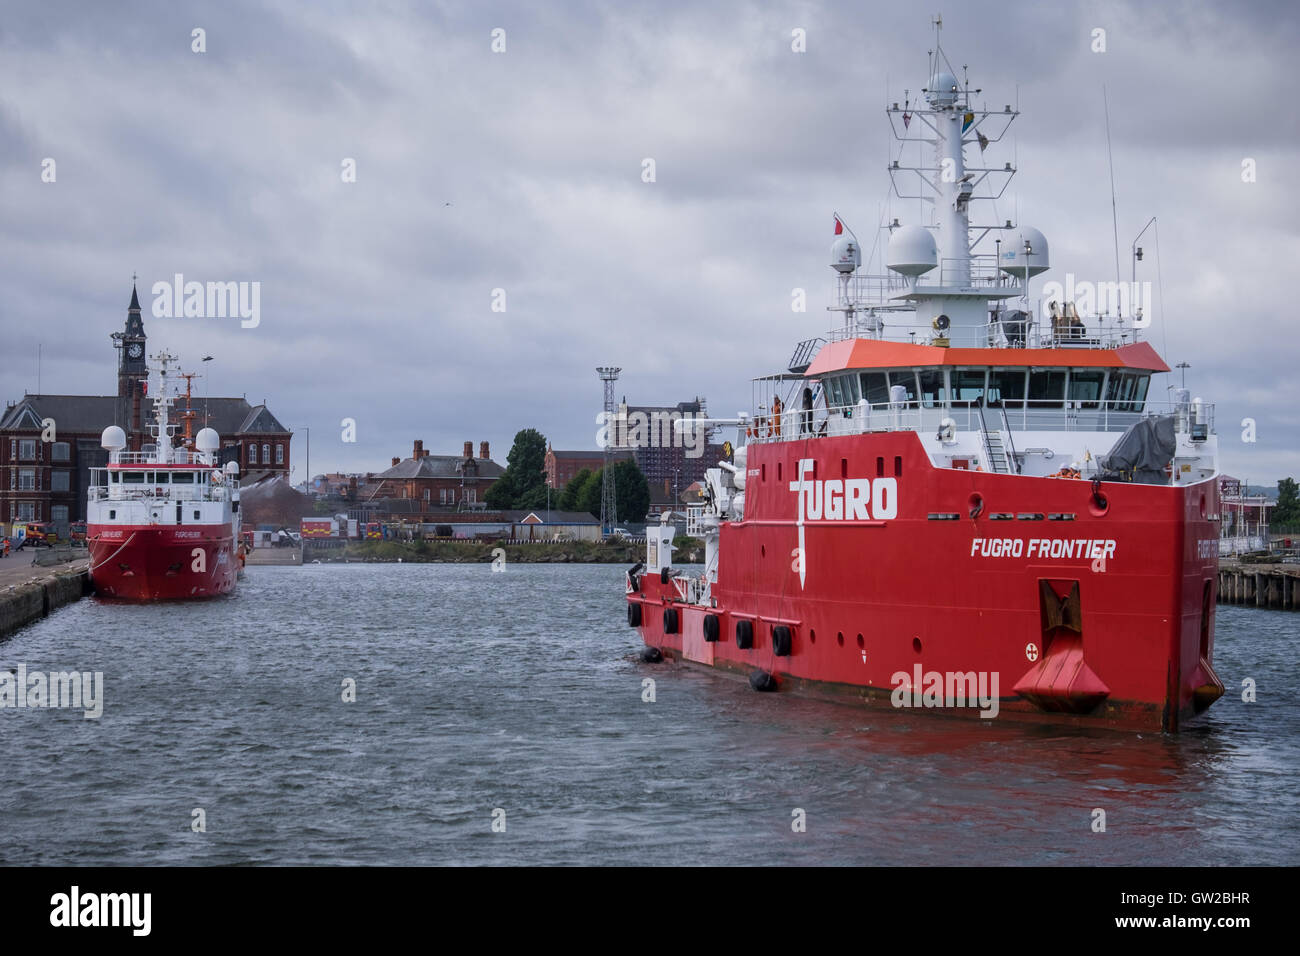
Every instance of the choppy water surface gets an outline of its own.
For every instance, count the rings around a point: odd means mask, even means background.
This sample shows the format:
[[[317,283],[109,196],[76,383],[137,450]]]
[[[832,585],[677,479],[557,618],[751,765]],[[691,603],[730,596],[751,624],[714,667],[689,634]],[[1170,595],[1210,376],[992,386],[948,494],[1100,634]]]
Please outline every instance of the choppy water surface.
[[[103,670],[106,687],[102,719],[60,710],[0,710],[0,862],[11,864],[579,863],[1296,864],[1300,710],[1295,665],[1300,614],[1220,606],[1215,665],[1230,691],[1193,730],[1177,736],[1095,733],[876,710],[755,693],[743,682],[687,667],[643,664],[634,658],[641,642],[625,623],[621,566],[513,565],[496,575],[485,565],[251,567],[236,596],[206,603],[133,606],[83,600],[0,644],[0,668]],[[1250,676],[1258,685],[1258,703],[1242,704],[1240,682]],[[791,832],[792,809],[807,811],[807,832]],[[206,811],[207,833],[191,832],[192,810]],[[656,702],[642,702],[642,679],[656,678]],[[1090,829],[1095,807],[1106,809],[1107,833]],[[505,810],[506,833],[492,833],[493,809]],[[356,703],[341,700],[345,678],[356,680]]]

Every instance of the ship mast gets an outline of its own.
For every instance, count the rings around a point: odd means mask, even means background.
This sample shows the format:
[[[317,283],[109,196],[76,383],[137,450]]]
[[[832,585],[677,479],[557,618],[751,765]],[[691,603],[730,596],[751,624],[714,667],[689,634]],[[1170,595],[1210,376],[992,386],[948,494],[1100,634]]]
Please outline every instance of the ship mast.
[[[157,454],[157,461],[160,465],[173,463],[172,431],[176,426],[169,423],[169,410],[174,401],[168,386],[169,366],[178,360],[175,354],[163,350],[150,357],[158,364],[160,384],[154,397],[155,423],[149,427],[155,431]]]
[[[930,205],[921,222],[905,223],[894,217],[890,223],[885,275],[845,275],[844,251],[832,246],[832,266],[841,273],[838,301],[829,308],[846,313],[846,327],[839,337],[859,335],[852,316],[867,313],[866,333],[882,337],[888,323],[907,340],[978,347],[1008,344],[1005,333],[989,314],[1001,315],[997,302],[1026,295],[1028,280],[1049,268],[1047,242],[1040,232],[991,217],[987,222],[971,221],[972,204],[986,203],[995,210],[1016,171],[1008,161],[1001,167],[983,166],[983,155],[991,145],[1000,142],[1019,113],[1009,103],[1000,111],[976,106],[972,97],[983,89],[971,89],[965,66],[959,82],[940,42],[941,18],[937,16],[928,83],[915,103],[906,90],[903,104],[894,103],[885,110],[900,151],[888,167],[893,198]],[[930,153],[932,165],[908,165],[901,160],[905,147],[913,142]],[[1012,234],[980,252],[981,241],[991,234]],[[979,149],[981,161],[968,164],[967,146]],[[915,315],[882,322],[879,317],[908,312]]]

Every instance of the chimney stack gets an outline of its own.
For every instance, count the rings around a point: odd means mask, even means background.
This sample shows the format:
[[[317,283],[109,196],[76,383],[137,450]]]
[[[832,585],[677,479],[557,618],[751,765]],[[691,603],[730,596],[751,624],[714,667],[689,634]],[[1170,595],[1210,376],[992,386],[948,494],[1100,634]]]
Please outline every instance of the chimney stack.
[[[487,459],[490,457],[489,450],[489,443],[486,441],[480,441],[480,451],[479,455],[480,459]]]
[[[472,441],[464,441],[464,458],[469,459],[473,457],[472,446]]]
[[[392,457],[391,462],[392,466],[396,466],[400,463],[400,459],[397,457]]]
[[[423,457],[424,454],[423,449],[423,444],[422,440],[415,440],[414,442],[412,458],[417,460]]]

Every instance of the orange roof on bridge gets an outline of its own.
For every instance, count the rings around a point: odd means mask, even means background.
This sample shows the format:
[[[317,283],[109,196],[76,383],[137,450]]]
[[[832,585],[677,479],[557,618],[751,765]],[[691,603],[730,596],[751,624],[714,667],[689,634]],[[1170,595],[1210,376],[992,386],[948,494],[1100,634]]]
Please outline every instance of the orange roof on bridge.
[[[1009,348],[954,348],[860,338],[830,343],[822,347],[805,373],[806,378],[849,369],[896,368],[927,366],[1044,367],[1070,367],[1129,368],[1168,373],[1169,368],[1148,343],[1141,342],[1112,349],[1083,349],[1061,348],[1031,349]]]

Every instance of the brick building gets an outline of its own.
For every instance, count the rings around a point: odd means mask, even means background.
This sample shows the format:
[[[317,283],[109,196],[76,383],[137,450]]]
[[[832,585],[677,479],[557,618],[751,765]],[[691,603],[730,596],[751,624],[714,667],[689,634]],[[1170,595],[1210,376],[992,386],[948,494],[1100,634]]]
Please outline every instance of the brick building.
[[[604,466],[604,453],[599,450],[593,451],[571,450],[555,450],[548,444],[544,465],[546,484],[555,489],[561,490],[583,469],[598,473]],[[634,458],[633,451],[621,449],[611,451],[611,460],[616,463],[621,460]]]
[[[374,476],[368,483],[367,500],[402,499],[418,503],[419,512],[440,510],[473,510],[483,508],[486,492],[506,469],[492,461],[488,442],[480,442],[478,458],[473,455],[473,442],[465,441],[462,455],[433,455],[423,447],[423,440],[414,440],[412,456],[406,459],[392,458],[392,467]]]
[[[9,403],[0,417],[0,524],[21,521],[49,521],[58,525],[86,518],[85,504],[91,468],[107,464],[107,452],[99,446],[103,428],[116,423],[126,431],[129,450],[137,450],[155,440],[146,427],[152,419],[152,404],[148,397],[147,338],[134,285],[124,329],[110,334],[117,352],[117,395],[26,395]],[[264,405],[250,405],[245,398],[194,398],[192,431],[211,426],[222,437],[222,461],[238,461],[244,484],[279,474],[289,474],[291,434]],[[172,421],[180,421],[186,408],[183,397],[173,406]]]

